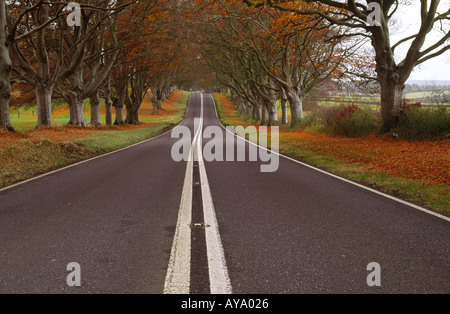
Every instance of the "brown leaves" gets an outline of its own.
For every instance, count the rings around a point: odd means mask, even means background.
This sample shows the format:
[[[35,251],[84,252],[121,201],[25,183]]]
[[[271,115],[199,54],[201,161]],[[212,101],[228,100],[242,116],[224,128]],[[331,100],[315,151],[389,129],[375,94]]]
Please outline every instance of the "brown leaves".
[[[286,128],[280,128],[280,148],[290,151],[308,151],[327,156],[352,164],[361,164],[374,172],[380,172],[397,177],[420,181],[426,184],[439,186],[450,184],[450,140],[432,141],[410,141],[394,139],[389,136],[381,138],[374,135],[364,138],[351,138],[312,133],[301,130],[294,131]],[[232,104],[224,95],[217,96],[223,105],[224,118],[231,123],[244,126],[248,125],[237,116]],[[352,106],[345,110],[352,111]]]
[[[310,140],[304,147],[308,150],[333,157],[347,162],[363,164],[369,167],[371,171],[384,173],[395,176],[409,179],[418,180],[427,184],[438,185],[450,184],[450,141],[428,141],[414,142],[398,140],[384,139],[373,136],[361,139],[355,139],[342,137],[324,136],[319,136],[311,141],[311,134],[307,134],[303,131],[303,137],[300,133],[296,140],[301,141],[304,136]]]

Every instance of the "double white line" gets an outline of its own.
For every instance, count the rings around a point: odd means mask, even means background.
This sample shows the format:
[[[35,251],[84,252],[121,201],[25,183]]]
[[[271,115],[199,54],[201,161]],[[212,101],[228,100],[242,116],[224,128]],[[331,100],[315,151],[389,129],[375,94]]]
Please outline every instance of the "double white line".
[[[184,183],[176,230],[171,252],[164,290],[164,294],[189,294],[190,290],[191,239],[192,207],[193,183],[193,169],[195,152],[197,154],[200,176],[204,219],[204,223],[210,226],[205,229],[210,288],[211,294],[231,294],[232,290],[219,231],[206,171],[202,151],[203,109],[203,94],[201,94],[201,107],[199,123],[191,146]]]

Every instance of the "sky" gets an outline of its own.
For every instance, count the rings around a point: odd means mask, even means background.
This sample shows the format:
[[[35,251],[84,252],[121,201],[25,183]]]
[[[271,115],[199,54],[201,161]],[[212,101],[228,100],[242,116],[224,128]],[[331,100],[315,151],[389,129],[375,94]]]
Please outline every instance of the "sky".
[[[397,14],[398,20],[396,21],[396,25],[391,28],[392,41],[391,44],[395,44],[400,39],[416,33],[419,29],[420,25],[420,0],[410,0],[410,5],[401,5]],[[418,66],[411,75],[410,80],[450,80],[450,50],[440,56],[429,60]],[[403,58],[406,52],[406,48],[411,44],[411,40],[404,45],[399,46],[396,58],[398,60]],[[442,0],[437,12],[444,12],[450,8],[450,0]],[[434,30],[433,32],[429,34],[429,39],[434,39],[439,38],[443,35]],[[448,32],[450,28],[450,23],[444,26]],[[432,41],[427,41],[424,46],[425,49]]]

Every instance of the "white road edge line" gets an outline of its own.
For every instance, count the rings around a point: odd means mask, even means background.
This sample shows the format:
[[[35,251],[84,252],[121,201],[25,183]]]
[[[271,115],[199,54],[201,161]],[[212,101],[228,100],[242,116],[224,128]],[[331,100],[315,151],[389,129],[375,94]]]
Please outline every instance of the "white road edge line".
[[[363,185],[341,177],[307,164],[292,158],[276,152],[271,152],[291,161],[322,173],[345,182],[366,190],[395,201],[426,213],[442,219],[446,221],[450,222],[450,218],[422,207],[400,199],[395,197],[376,190]],[[215,105],[216,111],[216,116],[218,120],[221,127],[231,134],[235,135],[225,127],[220,120],[217,110],[217,105],[215,102],[214,97],[210,94],[211,97]],[[269,151],[268,149],[251,142],[244,138],[240,136],[240,138],[251,144]]]
[[[224,251],[220,235],[212,197],[202,152],[202,137],[200,136],[197,140],[197,153],[198,157],[202,196],[203,208],[205,224],[209,225],[205,231],[210,285],[210,290],[211,294],[232,294],[232,288],[226,263]],[[202,95],[202,113],[203,111],[203,93]],[[200,127],[203,128],[203,120]]]

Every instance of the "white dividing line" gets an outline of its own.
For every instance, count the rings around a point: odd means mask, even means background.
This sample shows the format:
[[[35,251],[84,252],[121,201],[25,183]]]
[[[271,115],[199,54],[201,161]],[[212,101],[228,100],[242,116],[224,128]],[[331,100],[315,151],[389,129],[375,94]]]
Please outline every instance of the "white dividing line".
[[[284,158],[296,163],[314,170],[332,177],[345,182],[366,190],[384,197],[413,208],[442,219],[446,221],[450,222],[450,217],[445,216],[422,207],[400,199],[395,197],[376,190],[363,185],[341,177],[325,171],[292,158],[276,152],[272,152]],[[221,127],[231,134],[236,135],[231,132],[221,123],[217,110],[217,106],[212,95],[210,95],[215,105],[216,111],[216,116],[218,120]],[[240,138],[251,144],[269,151],[267,148],[258,145],[240,136]]]
[[[187,166],[178,218],[178,219],[167,272],[165,281],[164,294],[189,294],[190,288],[190,277],[191,231],[189,225],[191,222],[192,195],[193,161],[189,160]]]
[[[189,294],[190,290],[190,274],[191,252],[191,231],[190,227],[192,215],[193,174],[194,152],[194,146],[201,133],[201,128],[203,111],[203,107],[201,110],[200,124],[197,130],[191,145],[186,171],[179,211],[176,229],[166,276],[164,290],[164,294]]]
[[[199,160],[199,168],[201,185],[203,209],[205,224],[210,226],[205,230],[206,238],[207,254],[211,294],[232,294],[232,289],[228,271],[226,264],[225,256],[219,230],[218,224],[215,212],[211,193],[202,152],[202,142],[199,136],[197,146],[197,153]],[[202,110],[203,108],[203,93],[202,95]]]
[[[187,166],[178,220],[167,273],[164,290],[164,294],[189,294],[190,290],[191,239],[191,231],[190,227],[192,215],[193,166],[194,160],[198,160],[199,164],[202,196],[205,224],[210,226],[205,231],[210,284],[210,290],[212,294],[231,294],[232,290],[225,259],[212,199],[203,158],[202,151],[203,111],[203,94],[201,94],[201,113],[198,127],[192,143]]]

